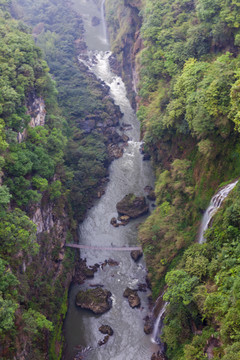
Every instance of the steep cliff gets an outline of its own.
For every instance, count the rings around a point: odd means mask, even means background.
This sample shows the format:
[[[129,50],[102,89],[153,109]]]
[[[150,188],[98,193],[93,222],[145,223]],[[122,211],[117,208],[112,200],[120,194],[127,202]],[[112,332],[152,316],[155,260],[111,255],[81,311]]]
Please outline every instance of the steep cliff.
[[[37,14],[34,18],[39,26],[34,30],[35,38],[41,34],[42,46],[51,60],[54,76],[57,81],[58,91],[41,52],[35,45],[29,29],[23,22],[12,19],[9,10],[18,17],[25,15],[22,7],[16,2],[10,4],[2,0],[0,7],[1,48],[0,67],[5,70],[1,78],[0,135],[0,173],[1,177],[0,196],[0,238],[1,242],[0,261],[0,358],[5,359],[60,359],[62,348],[62,326],[67,307],[68,289],[74,273],[75,259],[75,250],[65,248],[65,243],[76,241],[77,235],[77,223],[75,219],[82,219],[93,200],[104,192],[108,165],[113,158],[121,155],[122,150],[118,143],[124,141],[114,128],[121,116],[119,109],[108,96],[109,89],[105,87],[81,65],[77,62],[76,49],[82,45],[82,31],[81,20],[64,1],[57,6],[52,2],[44,13],[46,17],[39,25]],[[47,48],[44,30],[50,23],[54,28],[52,40],[58,27],[58,44]],[[36,11],[40,15],[41,4],[28,3],[28,11]],[[59,10],[54,24],[49,19],[52,13],[52,6]],[[50,57],[54,49],[54,59]],[[47,39],[52,39],[48,32]],[[66,62],[63,66],[63,58]]]
[[[142,24],[140,32],[143,45],[137,60],[140,81],[138,85],[138,116],[141,122],[145,144],[144,148],[151,155],[153,164],[156,170],[156,209],[140,229],[139,237],[143,246],[155,297],[167,282],[168,288],[164,298],[169,303],[166,314],[163,338],[167,345],[167,353],[170,359],[175,360],[205,358],[239,359],[239,343],[236,334],[239,329],[238,312],[238,301],[235,294],[236,285],[239,280],[236,274],[236,254],[239,248],[235,240],[239,234],[237,217],[239,212],[238,187],[213,224],[213,229],[209,231],[207,244],[202,245],[194,244],[201,216],[206,208],[211,196],[219,186],[239,176],[240,169],[239,138],[239,5],[232,1],[188,1],[143,0],[141,10]],[[123,2],[116,11],[109,12],[109,24],[126,42],[127,58],[131,59],[132,53],[129,47],[127,36],[129,32],[128,22],[124,22]],[[135,1],[126,3],[125,14],[130,5],[136,6]],[[122,46],[112,48],[118,54]],[[123,15],[117,18],[116,13]],[[227,260],[222,264],[225,255]]]

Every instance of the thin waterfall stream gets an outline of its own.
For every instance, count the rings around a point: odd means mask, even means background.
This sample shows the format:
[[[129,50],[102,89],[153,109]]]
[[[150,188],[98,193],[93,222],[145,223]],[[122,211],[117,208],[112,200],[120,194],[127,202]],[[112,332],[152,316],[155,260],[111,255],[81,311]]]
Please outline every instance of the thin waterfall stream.
[[[201,244],[205,242],[204,232],[207,230],[210,224],[212,218],[221,205],[224,200],[233,189],[235,187],[239,180],[235,180],[235,181],[221,188],[212,198],[209,205],[204,214],[201,223],[198,236],[198,243],[200,243]]]
[[[104,17],[104,2],[91,0],[73,0],[73,6],[83,17],[86,32],[85,37],[89,52],[82,57],[79,53],[79,58],[88,68],[94,74],[110,88],[110,95],[124,114],[119,124],[130,124],[126,133],[130,139],[122,157],[112,163],[109,169],[109,180],[105,193],[88,212],[86,218],[79,228],[79,244],[107,248],[107,250],[81,249],[81,258],[86,258],[88,265],[100,264],[111,258],[118,262],[118,266],[108,266],[100,267],[93,279],[87,279],[83,285],[72,285],[69,294],[69,307],[64,327],[66,342],[66,350],[62,359],[68,360],[76,358],[78,352],[84,350],[84,359],[95,360],[132,360],[137,358],[143,360],[149,360],[153,352],[158,351],[159,345],[151,343],[151,337],[143,332],[144,323],[143,319],[149,314],[149,299],[150,291],[138,292],[141,302],[141,307],[133,309],[129,306],[127,299],[123,297],[124,290],[128,287],[136,290],[139,284],[146,284],[147,271],[143,257],[136,263],[126,251],[115,252],[108,249],[112,246],[120,247],[137,246],[137,227],[147,216],[132,220],[127,226],[114,228],[110,223],[112,217],[117,217],[116,203],[129,193],[133,193],[138,196],[146,195],[143,189],[147,186],[154,186],[154,177],[150,162],[144,161],[140,149],[141,144],[140,137],[140,125],[127,97],[125,86],[121,78],[112,73],[109,63],[109,58],[111,54],[105,31],[106,27]],[[112,293],[112,308],[107,312],[101,315],[95,315],[89,311],[78,308],[75,304],[75,297],[80,289],[87,289],[95,285],[99,284]],[[103,335],[99,332],[99,327],[104,324],[109,325],[115,333],[105,345],[99,347],[98,342],[103,339]],[[101,18],[99,26],[91,27],[91,19],[94,15]]]
[[[220,189],[212,198],[209,205],[204,214],[201,223],[199,230],[198,237],[198,243],[203,244],[206,240],[204,236],[205,232],[208,228],[214,215],[220,207],[225,199],[238,183],[238,180],[235,180]],[[160,299],[161,303],[161,307],[157,317],[154,324],[154,328],[152,336],[152,342],[160,345],[162,351],[164,351],[163,346],[161,342],[161,336],[164,324],[163,323],[164,318],[166,309],[168,304],[162,301],[163,294],[158,300],[157,298],[156,305]]]

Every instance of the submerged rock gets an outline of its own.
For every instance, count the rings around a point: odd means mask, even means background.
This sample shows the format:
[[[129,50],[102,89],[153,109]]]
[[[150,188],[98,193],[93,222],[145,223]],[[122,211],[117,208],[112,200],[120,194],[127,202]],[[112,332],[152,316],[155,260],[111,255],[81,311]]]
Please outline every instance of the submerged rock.
[[[109,339],[110,336],[108,335],[106,335],[103,340],[99,340],[98,343],[99,346],[101,346],[105,344],[106,344]]]
[[[94,16],[93,15],[92,19],[91,23],[92,21],[92,26],[98,26],[99,25],[101,21],[98,17]]]
[[[113,334],[113,329],[108,325],[102,325],[99,327],[99,331],[103,334],[106,334],[110,336],[114,335]]]
[[[145,322],[144,327],[144,331],[146,335],[147,333],[147,335],[152,333],[153,331],[154,326],[153,319],[151,317],[147,316],[144,319]]]
[[[146,292],[147,290],[147,284],[143,283],[139,283],[141,284],[138,284],[138,291],[142,292]]]
[[[133,290],[129,288],[126,288],[123,295],[124,297],[128,298],[129,305],[133,308],[138,307],[140,307],[141,303],[140,299],[137,293],[137,290]]]
[[[104,313],[109,310],[112,306],[112,301],[110,298],[112,294],[111,293],[111,292],[105,289],[98,287],[98,288],[79,291],[76,297],[76,305],[84,309],[87,309],[92,311],[96,314],[100,314]]]
[[[120,263],[111,258],[110,257],[107,261],[107,259],[101,264],[101,268],[102,268],[107,265],[112,266],[118,266],[119,264]]]
[[[117,206],[117,211],[122,215],[126,215],[130,217],[131,218],[136,218],[148,212],[149,208],[150,207],[146,204],[146,200],[144,196],[140,197],[135,196],[135,195],[131,193],[127,195],[121,200],[121,201],[117,203],[116,208]]]
[[[132,252],[131,250],[131,255],[132,259],[136,262],[143,256],[143,252],[140,250],[133,250]]]

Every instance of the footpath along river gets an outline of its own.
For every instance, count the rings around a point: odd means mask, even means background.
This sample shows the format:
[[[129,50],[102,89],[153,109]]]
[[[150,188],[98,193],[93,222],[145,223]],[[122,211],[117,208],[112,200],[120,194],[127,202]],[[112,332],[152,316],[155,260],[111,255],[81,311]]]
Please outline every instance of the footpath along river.
[[[124,290],[128,287],[136,289],[138,284],[146,282],[146,268],[143,258],[137,264],[131,259],[130,252],[124,251],[119,251],[88,249],[81,249],[81,257],[87,259],[87,264],[103,263],[107,259],[111,258],[120,263],[117,267],[106,266],[95,274],[94,279],[87,280],[83,285],[72,285],[69,295],[69,307],[64,328],[66,343],[66,350],[62,359],[72,360],[78,352],[80,347],[89,349],[84,353],[84,359],[95,360],[150,360],[152,353],[158,351],[158,346],[152,343],[150,335],[145,335],[143,329],[145,316],[149,314],[148,303],[149,292],[138,292],[141,299],[141,307],[133,310],[129,305],[127,299],[123,297]],[[126,226],[115,228],[110,224],[111,217],[117,217],[116,205],[126,194],[145,195],[144,189],[147,185],[154,186],[154,178],[150,163],[143,160],[140,150],[140,126],[135,113],[129,102],[124,84],[121,78],[112,73],[109,64],[110,53],[104,16],[104,2],[91,0],[72,0],[73,5],[76,11],[83,16],[86,33],[85,38],[88,48],[88,60],[81,60],[81,53],[78,61],[83,61],[93,73],[110,87],[110,94],[124,115],[120,122],[131,125],[125,133],[130,139],[122,157],[111,164],[109,171],[109,181],[105,193],[88,212],[86,218],[79,228],[79,243],[83,245],[105,247],[129,247],[137,245],[137,227],[146,217],[133,220]],[[92,314],[91,312],[79,309],[75,304],[75,298],[79,289],[89,288],[91,284],[102,284],[104,288],[111,291],[113,303],[112,309],[101,316]],[[98,346],[98,341],[104,337],[97,329],[103,324],[110,325],[114,332],[105,346]],[[99,26],[93,26],[91,22],[93,15],[101,19]]]

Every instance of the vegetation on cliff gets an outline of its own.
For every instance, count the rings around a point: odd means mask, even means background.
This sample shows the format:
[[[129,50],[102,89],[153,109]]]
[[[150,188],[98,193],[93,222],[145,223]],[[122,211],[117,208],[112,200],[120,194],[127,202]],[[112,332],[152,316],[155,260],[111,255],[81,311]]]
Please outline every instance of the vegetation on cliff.
[[[87,116],[96,118],[99,123],[113,118],[116,123],[121,115],[119,110],[108,97],[108,89],[101,86],[95,77],[89,75],[85,68],[78,65],[77,56],[78,47],[85,46],[82,40],[82,21],[65,2],[61,1],[56,5],[54,1],[10,1],[0,0],[0,70],[1,74],[0,85],[0,238],[1,242],[0,257],[0,358],[5,359],[15,358],[42,359],[46,356],[50,359],[61,359],[62,343],[61,327],[67,308],[67,294],[74,267],[74,254],[72,250],[64,248],[64,242],[72,241],[76,233],[76,219],[82,219],[89,204],[96,195],[98,186],[106,175],[109,158],[107,152],[108,138],[94,126],[88,134],[80,126]],[[35,40],[42,50],[36,46],[29,27],[26,22],[34,27]],[[19,19],[15,21],[11,15]]]
[[[139,238],[143,245],[155,296],[166,282],[168,288],[164,297],[169,303],[166,315],[163,338],[167,345],[167,354],[171,360],[203,359],[208,356],[217,359],[239,359],[239,340],[237,334],[239,330],[238,312],[239,302],[237,293],[238,273],[238,244],[239,230],[238,218],[239,186],[234,190],[234,194],[228,199],[223,210],[218,213],[212,228],[208,233],[208,242],[202,245],[194,244],[200,219],[212,195],[223,183],[239,176],[240,166],[239,127],[239,67],[240,63],[239,44],[239,4],[233,1],[208,1],[144,0],[141,12],[143,22],[141,33],[144,43],[144,48],[136,60],[140,69],[139,95],[141,96],[138,113],[142,126],[146,148],[152,156],[157,178],[156,185],[157,207],[140,229]]]

